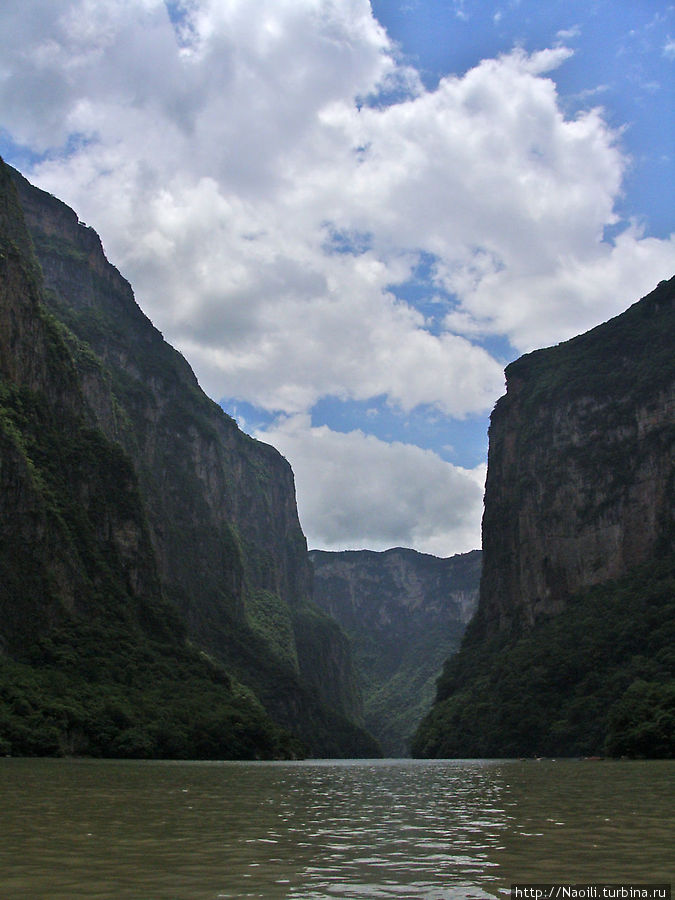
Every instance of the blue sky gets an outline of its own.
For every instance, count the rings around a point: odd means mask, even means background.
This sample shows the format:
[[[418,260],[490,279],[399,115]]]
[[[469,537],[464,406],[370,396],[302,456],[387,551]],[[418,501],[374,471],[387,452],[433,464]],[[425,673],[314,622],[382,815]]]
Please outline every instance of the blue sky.
[[[607,124],[622,132],[621,143],[632,158],[624,183],[625,195],[617,199],[617,208],[624,219],[638,215],[650,234],[666,238],[673,228],[673,166],[675,87],[672,64],[675,57],[675,4],[662,0],[597,0],[588,3],[577,0],[522,0],[499,2],[437,0],[402,2],[375,0],[372,10],[418,71],[429,89],[435,87],[439,79],[450,72],[460,73],[475,65],[479,59],[507,52],[516,45],[530,52],[563,43],[575,53],[555,75],[562,107],[569,114],[588,108],[589,102],[602,105]]]
[[[254,435],[277,446],[294,467],[301,520],[311,546],[332,549],[405,545],[446,557],[479,546],[489,413],[504,387],[503,366],[522,353],[567,339],[622,311],[675,269],[673,229],[673,68],[675,64],[675,4],[664,2],[502,0],[175,0],[7,0],[0,13],[0,153],[33,181],[66,201],[101,235],[108,257],[130,279],[141,307],[192,365],[204,389]]]

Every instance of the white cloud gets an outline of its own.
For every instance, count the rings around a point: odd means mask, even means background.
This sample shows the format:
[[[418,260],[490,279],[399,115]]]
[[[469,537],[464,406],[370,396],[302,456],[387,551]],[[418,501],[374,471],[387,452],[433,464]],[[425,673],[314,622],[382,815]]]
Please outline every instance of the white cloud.
[[[44,148],[50,134],[56,151],[73,132],[86,141],[68,156],[58,153],[35,170],[38,180],[64,198],[100,230],[110,255],[130,278],[147,313],[187,355],[209,394],[235,396],[271,409],[302,412],[327,393],[359,400],[382,394],[405,411],[424,403],[456,416],[489,409],[502,387],[501,368],[475,341],[480,333],[503,333],[518,347],[567,337],[578,312],[584,327],[606,315],[607,304],[594,287],[568,272],[607,270],[610,283],[626,267],[601,239],[604,226],[615,222],[613,207],[627,163],[598,110],[568,121],[560,110],[554,82],[544,75],[566,61],[571,51],[561,47],[485,60],[461,77],[445,77],[434,91],[425,92],[409,71],[398,68],[392,47],[365,0],[257,0],[255,17],[244,0],[203,0],[189,5],[180,40],[159,0],[70,0],[40,19],[35,2],[21,4],[26,39],[20,50],[7,40],[1,103],[18,138]],[[436,286],[456,294],[457,303],[444,320],[446,332],[430,332],[423,317],[388,289],[409,279],[421,251],[436,258]],[[397,79],[409,91],[398,103],[357,107],[356,98],[374,94]],[[359,253],[334,253],[327,245],[331,231],[367,237]],[[633,258],[644,257],[642,238],[631,235]],[[33,103],[14,92],[28,78]],[[669,249],[651,246],[650,258],[666,259]]]
[[[409,474],[415,467],[457,496],[468,481],[436,456],[358,436],[331,436],[296,424],[322,395],[365,401],[376,396],[407,411],[421,404],[456,417],[488,410],[503,388],[502,368],[479,343],[485,335],[505,336],[519,350],[556,342],[614,315],[674,270],[673,243],[643,236],[635,225],[603,242],[606,226],[620,227],[614,209],[629,162],[599,108],[566,119],[551,73],[571,55],[564,46],[529,54],[518,50],[442,79],[434,91],[425,91],[415,71],[403,66],[366,0],[192,0],[184,5],[184,19],[172,24],[162,0],[6,0],[0,13],[0,109],[3,126],[14,140],[47,155],[29,176],[71,204],[101,234],[109,256],[131,281],[143,309],[190,361],[209,395],[233,397],[293,416],[269,435],[289,445],[302,490],[308,526],[338,542],[358,520],[363,535],[377,533],[376,521],[356,514],[359,491],[345,494],[343,518],[321,510],[340,478],[321,474],[321,492],[304,473],[322,472],[311,456],[327,446],[362,456],[364,478],[379,454],[380,468],[410,479],[428,509],[428,526],[407,524],[412,507],[398,498],[389,474],[391,517],[381,514],[382,534],[442,544],[471,531],[476,546],[477,515],[467,527],[432,505],[434,491]],[[439,313],[434,324],[402,296],[421,259],[432,261],[430,291]],[[383,510],[384,486],[369,508]]]
[[[593,252],[580,257],[562,255],[557,265],[541,272],[502,271],[489,274],[464,294],[463,310],[447,315],[446,326],[467,333],[489,331],[508,335],[516,349],[525,352],[570,338],[622,312],[631,304],[652,290],[660,280],[672,277],[675,266],[675,237],[665,240],[644,237],[635,225],[619,235],[613,244],[603,244]]]
[[[274,444],[289,460],[295,473],[301,522],[310,546],[336,550],[367,548],[379,550],[402,545],[440,556],[448,556],[480,547],[480,522],[485,474],[485,465],[469,470],[451,465],[429,450],[402,443],[386,443],[360,432],[338,433],[324,426],[312,428],[307,416],[292,416],[257,435]]]
[[[557,32],[556,36],[557,40],[564,42],[573,39],[581,35],[581,29],[579,25],[574,25],[567,29],[562,29]]]

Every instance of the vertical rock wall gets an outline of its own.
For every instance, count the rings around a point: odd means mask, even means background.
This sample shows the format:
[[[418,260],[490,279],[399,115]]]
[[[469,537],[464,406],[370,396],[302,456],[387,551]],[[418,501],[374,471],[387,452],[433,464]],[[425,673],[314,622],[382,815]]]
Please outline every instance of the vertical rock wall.
[[[672,548],[675,405],[675,280],[661,283],[657,289],[618,318],[564,344],[524,356],[507,368],[507,394],[498,401],[491,420],[483,534],[484,565],[481,589],[480,621],[487,632],[518,626],[531,626],[538,617],[559,613],[577,590],[624,575],[630,568]]]
[[[67,346],[89,421],[129,455],[134,467],[163,594],[177,607],[193,640],[254,690],[275,720],[300,735],[312,753],[350,753],[361,744],[361,754],[375,745],[352,721],[359,712],[354,693],[349,646],[339,629],[312,604],[312,572],[297,512],[293,474],[288,463],[275,449],[242,433],[231,418],[202,392],[186,360],[167,343],[137,305],[129,284],[106,258],[98,236],[61,201],[41,191],[9,167],[35,253],[44,300]],[[15,366],[15,354],[0,352]],[[342,735],[334,740],[333,725]]]

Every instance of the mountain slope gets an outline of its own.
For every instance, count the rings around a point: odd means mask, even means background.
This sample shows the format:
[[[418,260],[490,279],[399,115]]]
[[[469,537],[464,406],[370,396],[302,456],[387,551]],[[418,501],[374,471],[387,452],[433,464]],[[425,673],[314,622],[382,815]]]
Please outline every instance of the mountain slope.
[[[309,551],[314,567],[315,601],[340,624],[352,642],[358,680],[364,701],[366,727],[378,738],[386,755],[396,757],[408,755],[411,737],[420,720],[430,708],[444,659],[457,650],[465,627],[477,604],[481,554],[477,551],[444,559],[407,549],[397,548],[382,553],[364,550],[339,552]]]
[[[492,412],[483,533],[484,567],[477,613],[466,633],[460,653],[446,664],[435,706],[415,736],[414,752],[419,755],[473,755],[586,754],[672,755],[675,748],[675,557],[675,279],[670,279],[618,317],[562,345],[525,356],[507,368],[507,392]]]
[[[128,284],[105,258],[98,237],[63,203],[30,185],[20,174],[8,168],[29,233],[23,242],[36,248],[32,264],[43,279],[40,298],[60,339],[60,351],[68,363],[86,424],[125,462],[136,485],[155,587],[192,641],[251,690],[276,722],[299,736],[312,755],[350,755],[376,751],[373,742],[352,720],[360,712],[355,705],[349,648],[338,628],[311,603],[311,568],[297,516],[292,471],[276,450],[244,435],[224,412],[204,395],[184,358],[167,344],[138,307]],[[314,654],[316,644],[331,646],[331,654]]]
[[[288,755],[298,749],[267,717],[258,702],[218,667],[187,645],[184,626],[163,595],[136,476],[128,456],[92,425],[77,372],[58,325],[42,305],[42,280],[10,176],[0,161],[0,573],[0,753],[18,755],[84,753],[91,755],[245,757]]]

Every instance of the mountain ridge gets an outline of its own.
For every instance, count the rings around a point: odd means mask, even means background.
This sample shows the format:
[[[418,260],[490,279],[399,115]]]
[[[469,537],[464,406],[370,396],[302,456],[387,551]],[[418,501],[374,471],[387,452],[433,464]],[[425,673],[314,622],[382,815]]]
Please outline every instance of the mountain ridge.
[[[16,235],[21,235],[20,257],[39,282],[39,315],[48,320],[72,383],[65,390],[101,444],[112,447],[134,477],[142,509],[141,518],[159,594],[168,601],[190,640],[249,690],[278,726],[297,735],[312,755],[376,755],[377,747],[356,722],[359,717],[348,646],[338,627],[311,602],[311,567],[297,513],[291,468],[276,450],[249,437],[200,388],[183,356],[169,346],[136,304],[130,285],[106,259],[99,238],[64,203],[32,186],[18,171],[3,167],[6,221],[14,223],[7,245],[16,245]],[[0,343],[6,358],[12,360],[11,324]],[[315,653],[317,643],[329,652]]]
[[[431,704],[444,659],[456,650],[477,602],[481,555],[480,550],[443,559],[406,548],[392,548],[381,552],[367,550],[335,552],[312,550],[310,556],[314,569],[314,594],[316,602],[340,624],[352,643],[357,680],[364,700],[364,719],[366,727],[378,738],[387,756],[408,756],[413,732]]]

